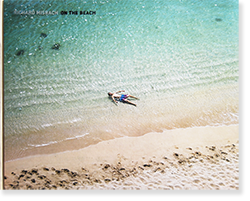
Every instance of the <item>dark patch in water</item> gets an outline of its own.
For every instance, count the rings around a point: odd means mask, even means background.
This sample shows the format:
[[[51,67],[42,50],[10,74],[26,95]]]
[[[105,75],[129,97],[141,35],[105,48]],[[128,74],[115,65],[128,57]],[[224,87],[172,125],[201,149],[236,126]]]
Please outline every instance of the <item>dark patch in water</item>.
[[[222,21],[222,19],[220,18],[216,18],[214,19],[218,22]]]
[[[24,54],[24,50],[20,50],[15,54],[18,56],[23,55]]]
[[[46,38],[47,36],[47,34],[43,33],[42,34],[41,32],[40,37]]]
[[[52,48],[52,49],[59,50],[60,45],[61,44],[57,43],[53,45]]]

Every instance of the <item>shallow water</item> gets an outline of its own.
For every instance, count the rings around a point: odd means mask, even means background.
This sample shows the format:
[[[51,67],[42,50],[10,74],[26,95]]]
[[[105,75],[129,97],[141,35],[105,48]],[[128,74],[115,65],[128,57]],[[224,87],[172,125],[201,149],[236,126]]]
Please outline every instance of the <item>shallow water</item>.
[[[4,1],[4,135],[6,160],[33,154],[49,153],[71,149],[78,149],[100,141],[125,136],[137,136],[153,131],[161,131],[165,129],[238,124],[238,92],[239,71],[238,48],[238,1],[233,0],[229,1],[163,1],[56,1],[8,1]],[[108,97],[106,92],[122,90],[136,96],[141,100],[130,100],[136,103],[137,107],[121,103],[116,106]],[[57,15],[20,15],[14,13],[15,9],[25,11],[58,11]],[[96,11],[96,15],[80,15],[79,11],[86,10]],[[78,11],[77,15],[61,15],[60,11]],[[60,44],[59,50],[52,49],[54,44]]]

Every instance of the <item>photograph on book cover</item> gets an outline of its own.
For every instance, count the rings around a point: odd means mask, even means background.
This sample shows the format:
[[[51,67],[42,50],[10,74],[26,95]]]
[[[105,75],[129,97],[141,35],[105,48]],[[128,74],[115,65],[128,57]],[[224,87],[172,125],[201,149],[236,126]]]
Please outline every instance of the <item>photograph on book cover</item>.
[[[140,190],[151,189],[174,190],[180,189],[191,190],[239,190],[239,69],[238,0],[89,0],[5,0],[3,4],[4,51],[3,74],[3,109],[4,113],[3,130],[4,161],[3,168],[3,189],[112,189],[119,190],[123,189]]]

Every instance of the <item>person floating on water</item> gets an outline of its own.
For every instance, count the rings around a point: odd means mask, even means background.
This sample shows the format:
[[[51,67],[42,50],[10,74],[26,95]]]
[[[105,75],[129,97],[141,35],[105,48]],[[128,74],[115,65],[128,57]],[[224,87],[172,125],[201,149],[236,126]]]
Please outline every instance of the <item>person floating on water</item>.
[[[123,102],[131,104],[135,106],[136,106],[136,104],[126,99],[129,98],[140,99],[136,97],[128,94],[120,94],[118,93],[125,92],[125,90],[122,90],[117,92],[114,93],[108,92],[108,94],[117,105],[118,101],[115,99],[117,99],[121,102]]]

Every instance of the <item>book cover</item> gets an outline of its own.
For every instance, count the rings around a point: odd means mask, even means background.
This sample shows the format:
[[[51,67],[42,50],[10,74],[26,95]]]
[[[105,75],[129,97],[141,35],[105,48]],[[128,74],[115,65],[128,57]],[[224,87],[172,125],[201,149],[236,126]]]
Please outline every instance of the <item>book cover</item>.
[[[193,190],[218,190],[239,189],[239,157],[238,153],[239,101],[239,67],[238,0],[126,0],[56,0],[5,0],[3,4],[3,36],[4,40],[3,63],[3,125],[4,189],[131,189],[135,190],[154,189],[174,190],[178,189]]]

